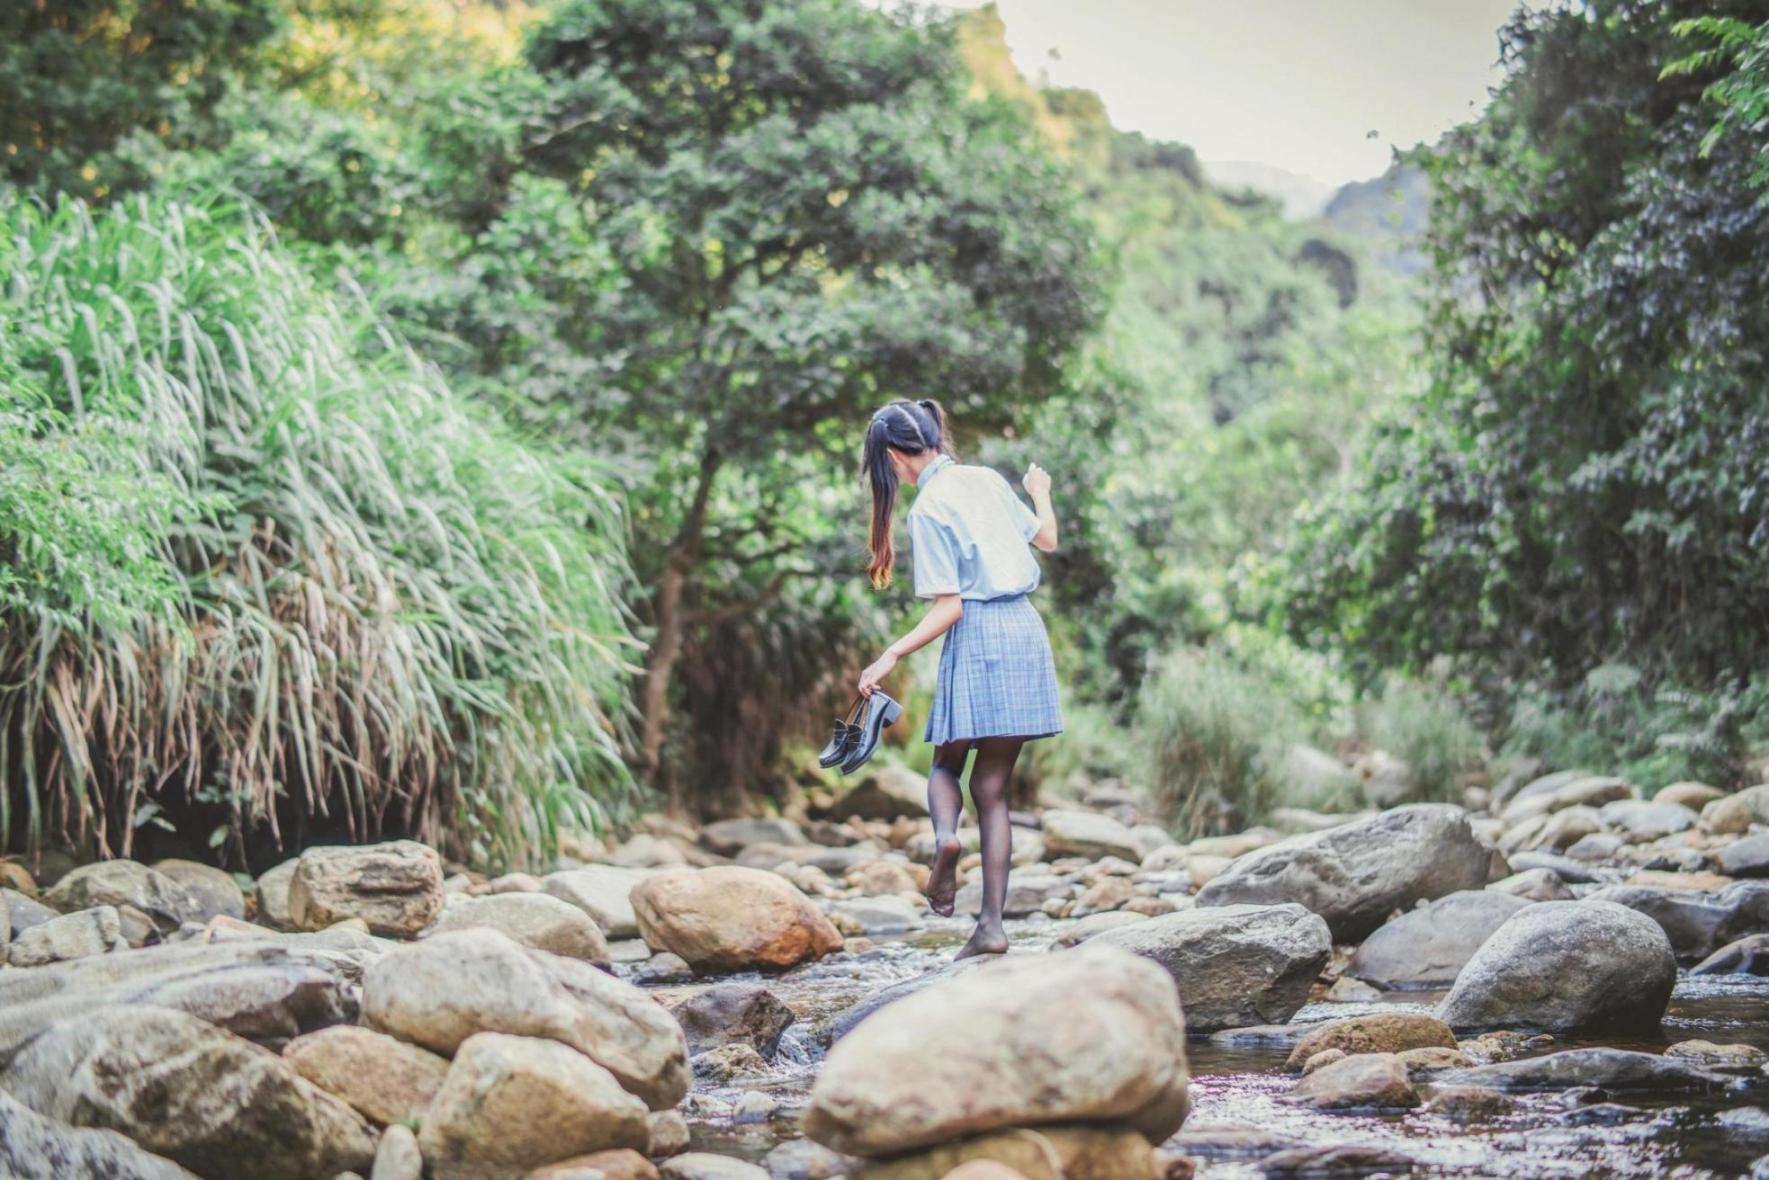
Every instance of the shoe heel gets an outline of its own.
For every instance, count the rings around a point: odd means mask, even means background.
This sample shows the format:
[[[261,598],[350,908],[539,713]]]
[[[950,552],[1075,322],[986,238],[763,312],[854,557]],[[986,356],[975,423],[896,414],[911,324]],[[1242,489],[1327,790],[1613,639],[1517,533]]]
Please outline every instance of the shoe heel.
[[[892,699],[886,706],[881,715],[883,725],[888,726],[894,723],[901,715],[903,710],[901,704]]]

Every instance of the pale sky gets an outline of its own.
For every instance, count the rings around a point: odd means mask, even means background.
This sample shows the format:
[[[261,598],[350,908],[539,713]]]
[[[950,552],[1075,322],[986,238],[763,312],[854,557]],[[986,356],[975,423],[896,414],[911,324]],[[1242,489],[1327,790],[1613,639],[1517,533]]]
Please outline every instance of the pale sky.
[[[1516,0],[997,0],[1014,60],[1026,78],[1093,90],[1103,97],[1114,126],[1191,145],[1204,161],[1251,161],[1269,164],[1334,184],[1377,176],[1389,165],[1392,146],[1410,147],[1478,114],[1499,77],[1497,31],[1516,6]],[[974,8],[979,0],[945,0],[942,7]]]

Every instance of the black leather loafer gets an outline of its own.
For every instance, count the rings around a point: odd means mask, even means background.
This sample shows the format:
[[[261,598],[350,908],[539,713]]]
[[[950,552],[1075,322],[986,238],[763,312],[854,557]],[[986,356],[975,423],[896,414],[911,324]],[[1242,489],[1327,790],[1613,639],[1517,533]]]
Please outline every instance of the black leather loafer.
[[[867,706],[863,720],[859,724],[859,737],[853,749],[841,766],[841,773],[849,774],[861,767],[876,750],[883,728],[895,722],[902,714],[902,705],[883,692],[876,689],[866,700]]]
[[[836,721],[830,741],[819,754],[819,765],[824,768],[835,767],[846,761],[860,739],[861,731],[858,721],[863,712],[864,696],[856,696],[855,700],[845,716]]]

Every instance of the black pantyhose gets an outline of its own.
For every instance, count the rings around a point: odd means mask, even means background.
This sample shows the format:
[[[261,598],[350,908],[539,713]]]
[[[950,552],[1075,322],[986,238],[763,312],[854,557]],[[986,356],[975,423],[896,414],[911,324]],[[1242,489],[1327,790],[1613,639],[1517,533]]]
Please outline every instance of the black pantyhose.
[[[980,826],[983,885],[981,908],[976,929],[956,957],[961,959],[979,954],[1005,952],[1008,944],[1002,922],[1011,857],[1011,834],[1008,804],[1011,776],[1024,740],[1008,736],[945,744],[936,750],[929,786],[930,813],[935,827],[936,850],[927,893],[935,913],[951,914],[959,847],[956,824],[963,804],[958,781],[968,754],[976,750],[969,776],[969,788]]]

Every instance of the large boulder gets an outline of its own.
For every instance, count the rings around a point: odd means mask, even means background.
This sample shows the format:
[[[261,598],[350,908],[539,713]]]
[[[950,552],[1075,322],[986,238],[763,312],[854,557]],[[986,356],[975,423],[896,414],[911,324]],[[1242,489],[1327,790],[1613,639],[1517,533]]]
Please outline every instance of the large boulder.
[[[146,866],[130,860],[110,860],[77,867],[63,877],[43,895],[44,901],[54,909],[66,913],[102,906],[131,907],[151,917],[162,931],[176,930],[185,920],[204,920],[208,915],[175,880]]]
[[[1431,989],[1449,986],[1474,952],[1503,922],[1532,902],[1494,889],[1474,889],[1456,892],[1406,913],[1381,926],[1361,944],[1345,970],[1352,977],[1389,989]]]
[[[1041,819],[1047,858],[1055,859],[1064,856],[1078,856],[1094,859],[1114,856],[1139,864],[1144,853],[1138,838],[1128,826],[1109,816],[1087,811],[1052,809],[1044,812]]]
[[[945,979],[875,1012],[833,1046],[814,1085],[803,1121],[808,1136],[837,1150],[867,1156],[890,1155],[985,1131],[1066,1121],[1122,1121],[1159,1143],[1179,1127],[1187,1111],[1184,1025],[1176,989],[1166,972],[1135,955],[1091,945],[1046,956],[1013,956]]]
[[[1609,901],[1536,902],[1511,917],[1491,935],[1465,966],[1437,1015],[1455,1029],[1518,1027],[1555,1031],[1598,1028],[1646,1032],[1657,1028],[1676,980],[1676,961],[1664,932],[1650,918]]]
[[[644,1149],[650,1140],[646,1104],[626,1091],[612,1074],[578,1051],[557,1041],[487,1032],[474,1035],[462,1043],[422,1123],[418,1139],[426,1162],[440,1178],[497,1178],[576,1155],[612,1148]]]
[[[376,1141],[370,1126],[343,1102],[311,1085],[276,1055],[184,1013],[142,1006],[120,1006],[91,1011],[49,1027],[23,1046],[0,1073],[0,1087],[39,1114],[73,1126],[105,1128],[124,1133],[146,1149],[206,1177],[248,1180],[299,1180],[370,1168]]]
[[[394,937],[412,937],[432,924],[441,911],[444,899],[442,866],[436,851],[414,841],[396,841],[377,845],[317,847],[304,851],[291,878],[289,892],[290,923],[299,930],[318,930],[347,919],[360,918],[373,933]]]
[[[11,1180],[70,1180],[79,1176],[107,1180],[195,1180],[194,1173],[162,1157],[147,1152],[125,1136],[114,1131],[73,1128],[41,1116],[0,1091],[0,1174]]]
[[[585,963],[525,948],[495,930],[479,929],[438,935],[383,956],[368,967],[363,984],[363,1014],[372,1026],[449,1056],[470,1036],[483,1030],[555,1039],[580,1051],[655,1109],[668,1109],[686,1094],[690,1080],[684,1036],[678,1023],[644,992]]]
[[[525,946],[601,965],[609,964],[609,947],[602,931],[583,909],[544,893],[513,892],[458,900],[447,906],[433,928],[433,934],[476,928],[494,928]]]
[[[1325,920],[1295,904],[1269,906],[1237,905],[1176,912],[1101,933],[1083,944],[1124,949],[1158,964],[1175,980],[1189,1027],[1193,1033],[1287,1021],[1306,1003],[1310,989],[1331,956],[1331,941]]]
[[[361,1026],[340,1024],[306,1034],[288,1043],[282,1054],[298,1073],[318,1087],[344,1100],[367,1118],[380,1125],[422,1119],[448,1071],[449,1061],[438,1055]]]
[[[1464,810],[1444,803],[1407,806],[1327,830],[1286,839],[1235,860],[1197,894],[1200,907],[1294,902],[1324,917],[1336,940],[1358,941],[1382,924],[1393,911],[1462,890],[1480,889],[1488,882],[1493,853],[1476,838]]]
[[[697,970],[781,969],[841,949],[842,937],[821,910],[793,885],[775,873],[735,866],[722,866],[700,870],[664,873],[647,878],[632,890],[631,898],[642,937],[652,948],[677,954]]]
[[[543,879],[542,886],[545,893],[584,910],[610,940],[636,938],[640,931],[630,898],[632,889],[656,870],[594,864],[579,868],[552,873]]]

